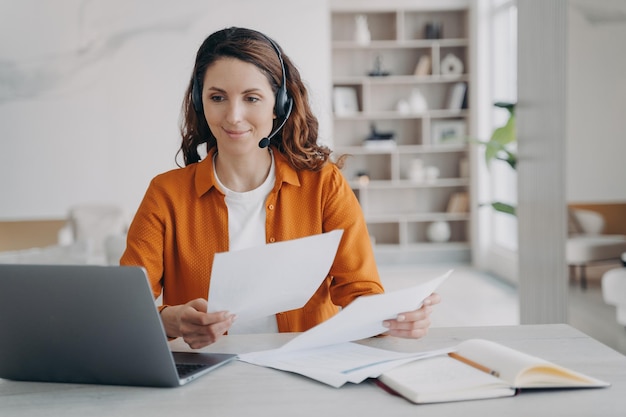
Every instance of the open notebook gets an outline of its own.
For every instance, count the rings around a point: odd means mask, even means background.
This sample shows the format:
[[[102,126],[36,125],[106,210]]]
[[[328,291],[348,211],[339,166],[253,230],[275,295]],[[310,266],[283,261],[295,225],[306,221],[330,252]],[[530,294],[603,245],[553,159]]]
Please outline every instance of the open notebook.
[[[144,270],[138,267],[69,265],[5,265],[0,265],[0,371],[0,378],[30,381],[173,387],[182,385],[236,358],[235,354],[171,352]]]
[[[404,397],[414,403],[431,403],[482,399],[512,396],[519,392],[534,389],[573,389],[609,387],[609,383],[489,340],[479,339],[470,339],[462,342],[445,354],[411,362],[382,373],[378,378],[378,385]]]

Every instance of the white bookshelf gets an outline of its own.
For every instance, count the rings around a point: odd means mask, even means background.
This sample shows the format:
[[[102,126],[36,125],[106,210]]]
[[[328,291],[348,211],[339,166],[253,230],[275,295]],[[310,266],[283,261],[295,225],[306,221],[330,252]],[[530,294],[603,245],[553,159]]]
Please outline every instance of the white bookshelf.
[[[332,88],[349,88],[356,97],[356,107],[349,111],[335,112],[333,119],[334,153],[350,155],[343,170],[362,206],[377,252],[393,254],[438,251],[462,251],[469,259],[470,243],[470,204],[460,211],[448,212],[448,206],[453,195],[463,193],[470,195],[469,147],[465,139],[470,130],[470,112],[467,97],[471,92],[469,68],[469,9],[456,1],[453,6],[437,8],[437,3],[421,9],[409,4],[402,8],[369,7],[351,3],[348,7],[331,7]],[[445,221],[450,227],[450,238],[444,241],[434,241],[428,237],[428,228],[435,221]],[[369,42],[359,42],[357,34],[357,15],[365,18],[370,36]],[[430,23],[440,23],[440,37],[426,38],[426,25]],[[378,134],[393,133],[393,140],[366,140],[372,134],[372,125]],[[451,96],[459,84],[465,87],[453,108],[449,107]],[[425,59],[431,61],[427,73],[416,74],[417,63]],[[411,169],[420,160],[423,167],[421,174]],[[419,91],[422,101],[412,99],[415,90]],[[344,104],[334,102],[336,110]],[[455,139],[454,132],[461,132]]]

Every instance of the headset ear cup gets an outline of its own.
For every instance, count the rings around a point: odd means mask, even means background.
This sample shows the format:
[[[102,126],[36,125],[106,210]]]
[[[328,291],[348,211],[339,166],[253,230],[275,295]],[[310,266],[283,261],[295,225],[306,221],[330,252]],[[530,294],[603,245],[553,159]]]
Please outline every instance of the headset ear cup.
[[[283,118],[286,114],[289,106],[289,102],[290,98],[288,97],[287,93],[283,87],[280,87],[276,95],[275,110],[274,108],[275,113],[278,118]]]
[[[197,77],[194,77],[194,81],[193,83],[191,95],[192,95],[192,102],[194,109],[197,113],[203,113],[202,95],[201,88],[197,79]]]

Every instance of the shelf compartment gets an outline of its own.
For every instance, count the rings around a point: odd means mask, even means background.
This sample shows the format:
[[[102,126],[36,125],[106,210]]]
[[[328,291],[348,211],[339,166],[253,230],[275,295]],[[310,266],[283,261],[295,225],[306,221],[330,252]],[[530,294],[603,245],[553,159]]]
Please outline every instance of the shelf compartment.
[[[432,110],[439,110],[446,109],[447,99],[449,94],[449,90],[453,84],[445,83],[431,83],[415,86],[400,84],[381,84],[376,83],[367,85],[367,94],[371,99],[368,105],[363,107],[364,111],[373,112],[371,113],[397,111],[399,100],[404,100],[409,101],[413,89],[419,90],[424,97],[428,108],[423,112],[426,113]]]
[[[377,245],[397,245],[400,243],[399,226],[398,222],[391,222],[389,223],[373,223],[367,225],[369,233],[372,238],[373,243]]]
[[[452,54],[456,57],[460,59],[463,65],[463,69],[462,74],[467,74],[468,63],[467,52],[467,48],[463,47],[455,46],[444,47],[442,46],[439,53],[440,57],[440,64],[448,54]]]
[[[468,32],[468,22],[466,10],[427,11],[407,11],[403,11],[401,20],[403,31],[401,39],[411,40],[418,39],[426,39],[426,24],[434,22],[441,24],[441,39],[454,38],[462,38],[466,36]]]
[[[402,153],[399,158],[399,162],[400,178],[409,180],[410,181],[419,174],[411,172],[417,160],[421,161],[422,170],[422,174],[426,179],[427,175],[426,172],[429,167],[434,167],[438,171],[437,180],[464,178],[463,165],[467,163],[467,153],[465,148],[458,148],[447,152],[442,151],[438,152]]]
[[[356,29],[356,16],[361,15],[366,17],[372,41],[389,40],[397,40],[397,14],[395,11],[389,12],[364,12],[333,12],[331,19],[331,37],[333,41],[354,41]]]
[[[362,146],[366,138],[371,135],[372,124],[378,133],[389,132],[393,132],[396,146],[421,144],[422,119],[383,119],[379,120],[373,119],[352,120],[338,119],[335,123],[334,136],[339,139],[344,146],[349,146],[354,147],[359,146],[364,148],[360,150],[350,149],[351,152],[358,151],[358,153],[368,153],[369,148]]]
[[[371,76],[371,73],[378,72],[387,76],[402,76],[413,75],[420,56],[431,53],[430,48],[397,47],[393,48],[381,48],[367,47],[369,48],[333,49],[332,58],[332,69],[334,76]]]
[[[358,183],[359,176],[366,175],[370,181],[392,180],[392,158],[391,154],[373,154],[361,154],[349,155],[345,162],[342,172],[348,181]]]
[[[439,243],[437,242],[431,242],[428,240],[427,233],[428,228],[432,222],[409,222],[406,227],[407,233],[407,243]],[[468,226],[468,221],[459,220],[461,221],[454,220],[447,221],[450,227],[451,234],[448,242],[443,242],[444,244],[449,243],[465,243],[469,241]]]
[[[371,219],[380,217],[388,214],[398,216],[418,215],[426,213],[442,213],[446,212],[452,193],[468,190],[462,186],[454,186],[442,187],[434,186],[417,188],[408,186],[403,189],[387,187],[383,188],[361,187],[359,189],[360,202],[365,216]]]
[[[463,62],[463,69],[462,73],[453,77],[467,74],[467,48],[463,46],[456,46],[442,47],[438,42],[431,48],[397,46],[393,48],[377,48],[373,47],[333,49],[332,56],[332,69],[334,77],[369,77],[374,80],[379,79],[383,80],[403,77],[426,78],[425,76],[415,77],[415,70],[420,58],[425,55],[432,57],[433,64],[430,75],[440,76],[440,61],[450,52]],[[378,73],[385,76],[375,76],[371,73]]]

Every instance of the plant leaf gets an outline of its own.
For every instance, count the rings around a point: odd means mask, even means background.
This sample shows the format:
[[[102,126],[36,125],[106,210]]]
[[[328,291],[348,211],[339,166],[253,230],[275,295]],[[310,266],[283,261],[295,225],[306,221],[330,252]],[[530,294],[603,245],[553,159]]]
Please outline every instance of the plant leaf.
[[[505,125],[494,130],[490,140],[486,143],[485,158],[486,163],[489,164],[492,159],[497,157],[502,152],[506,153],[506,158],[498,158],[504,160],[515,169],[516,163],[516,156],[505,148],[506,146],[516,141],[515,122],[515,118],[512,113]]]
[[[498,143],[503,146],[511,143],[516,140],[515,123],[515,117],[511,115],[505,125],[494,130],[493,135],[492,133],[491,141]]]
[[[507,102],[495,102],[494,105],[495,107],[504,108],[508,110],[511,115],[514,115],[515,109],[515,103]]]
[[[510,214],[514,216],[516,216],[516,207],[513,206],[509,204],[500,202],[494,202],[490,204],[494,209],[495,210],[504,213]]]

